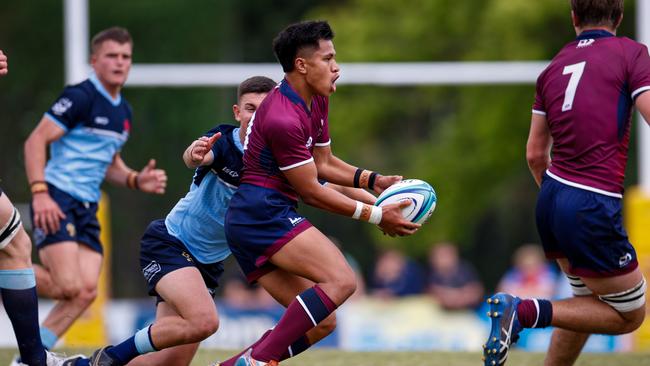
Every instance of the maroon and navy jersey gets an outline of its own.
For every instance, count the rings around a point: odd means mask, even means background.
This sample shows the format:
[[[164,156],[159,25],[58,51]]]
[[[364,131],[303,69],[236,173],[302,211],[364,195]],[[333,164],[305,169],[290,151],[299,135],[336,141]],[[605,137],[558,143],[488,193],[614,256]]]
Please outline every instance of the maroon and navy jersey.
[[[561,50],[538,78],[533,113],[546,116],[553,141],[552,158],[549,175],[565,183],[611,195],[620,196],[623,191],[623,183],[628,154],[628,147],[632,109],[635,98],[643,92],[650,90],[650,57],[645,46],[628,38],[618,37],[603,30],[589,30],[581,33],[579,37]]]
[[[297,200],[298,196],[281,171],[288,170],[312,162],[314,146],[326,146],[330,144],[330,140],[328,128],[328,107],[329,101],[327,97],[316,95],[312,98],[310,109],[285,78],[274,90],[269,93],[257,110],[249,124],[244,145],[243,170],[242,183],[246,183],[277,190],[293,200]]]

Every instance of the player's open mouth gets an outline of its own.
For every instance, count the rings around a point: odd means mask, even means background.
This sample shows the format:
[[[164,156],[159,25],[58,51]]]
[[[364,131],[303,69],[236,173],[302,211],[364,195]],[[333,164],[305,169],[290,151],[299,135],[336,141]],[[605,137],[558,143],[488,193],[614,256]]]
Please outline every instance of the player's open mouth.
[[[331,85],[331,89],[332,91],[336,91],[336,82],[340,76],[339,75],[335,76],[332,80]]]

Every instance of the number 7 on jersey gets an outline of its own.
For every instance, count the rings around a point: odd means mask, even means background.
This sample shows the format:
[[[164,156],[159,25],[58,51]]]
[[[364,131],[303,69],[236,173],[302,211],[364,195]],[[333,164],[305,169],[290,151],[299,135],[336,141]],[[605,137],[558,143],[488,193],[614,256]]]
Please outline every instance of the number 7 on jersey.
[[[563,71],[563,75],[571,74],[571,76],[567,87],[565,91],[565,96],[564,101],[562,107],[563,112],[571,110],[575,96],[576,90],[583,73],[586,64],[586,61],[570,65],[564,67]]]

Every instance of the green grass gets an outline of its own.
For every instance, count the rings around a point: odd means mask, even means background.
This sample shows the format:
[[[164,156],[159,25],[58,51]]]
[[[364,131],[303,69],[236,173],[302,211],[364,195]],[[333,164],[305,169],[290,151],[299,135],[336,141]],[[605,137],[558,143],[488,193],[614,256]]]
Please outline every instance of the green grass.
[[[303,365],[316,366],[409,366],[413,365],[422,366],[481,366],[480,353],[454,352],[388,352],[384,353],[376,352],[346,352],[335,350],[312,350],[294,359],[283,362],[282,366],[299,366]],[[581,356],[575,366],[650,366],[650,353],[600,354],[587,353]],[[535,353],[527,353],[514,351],[509,357],[508,366],[526,366],[543,365],[543,354]],[[234,352],[205,350],[200,349],[191,366],[206,366],[219,359],[225,358],[234,354]],[[12,349],[0,349],[0,365],[8,365],[16,351]],[[88,353],[92,351],[87,349],[66,350],[67,354],[80,353]]]

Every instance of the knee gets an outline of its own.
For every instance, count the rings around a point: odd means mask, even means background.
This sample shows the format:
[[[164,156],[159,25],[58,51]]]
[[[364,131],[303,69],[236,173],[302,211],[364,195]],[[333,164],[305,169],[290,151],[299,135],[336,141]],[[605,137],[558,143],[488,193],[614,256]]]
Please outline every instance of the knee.
[[[215,311],[211,314],[205,314],[202,316],[197,316],[192,319],[188,321],[188,339],[189,343],[194,343],[202,341],[207,338],[213,334],[218,330],[219,324],[219,320]]]
[[[636,330],[640,327],[644,320],[646,311],[645,312],[645,306],[632,312],[631,312],[624,315],[625,322],[622,330],[620,334],[625,334],[630,333]]]
[[[60,293],[62,298],[66,300],[73,300],[79,297],[79,296],[81,292],[82,288],[78,283],[74,282],[67,282],[69,283],[64,283],[59,285],[60,289],[61,289]]]
[[[78,293],[76,299],[78,303],[85,307],[89,306],[93,303],[97,296],[98,292],[97,293],[97,288],[94,286],[88,286],[86,287],[82,287]]]
[[[335,282],[336,286],[339,290],[342,296],[347,299],[349,297],[356,291],[357,284],[356,280],[356,276],[352,270],[348,268],[348,271],[341,271],[341,273],[337,274],[334,282]]]

